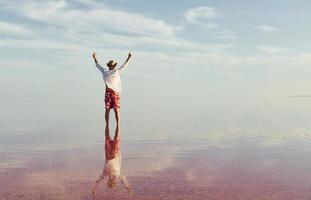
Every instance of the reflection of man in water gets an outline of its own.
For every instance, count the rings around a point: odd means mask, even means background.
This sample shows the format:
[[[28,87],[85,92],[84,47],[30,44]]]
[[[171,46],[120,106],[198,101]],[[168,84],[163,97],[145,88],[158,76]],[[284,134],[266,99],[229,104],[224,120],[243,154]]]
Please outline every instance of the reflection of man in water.
[[[108,134],[106,132],[105,145],[105,152],[106,162],[102,173],[98,180],[96,181],[92,190],[93,194],[95,194],[97,190],[99,184],[106,178],[107,178],[107,185],[110,189],[116,186],[118,182],[121,182],[125,187],[127,189],[131,192],[131,189],[125,176],[121,174],[121,159],[120,144],[120,140],[119,131],[117,131],[113,139],[110,138],[109,131]]]
[[[106,85],[105,100],[105,106],[106,110],[105,117],[106,122],[105,135],[105,154],[106,162],[102,173],[98,180],[96,181],[92,191],[94,195],[95,194],[99,184],[107,177],[107,185],[110,189],[116,186],[118,182],[122,182],[125,187],[130,191],[131,190],[125,176],[121,175],[121,164],[120,141],[120,127],[119,129],[120,119],[119,115],[120,101],[121,85],[120,74],[126,66],[131,56],[131,53],[128,54],[128,57],[124,63],[120,68],[115,69],[117,63],[111,59],[107,64],[109,71],[100,66],[97,60],[95,52],[94,51],[93,56],[96,66],[102,73],[104,81]],[[116,126],[115,135],[113,139],[110,138],[109,127],[109,117],[110,109],[114,109],[116,121]]]

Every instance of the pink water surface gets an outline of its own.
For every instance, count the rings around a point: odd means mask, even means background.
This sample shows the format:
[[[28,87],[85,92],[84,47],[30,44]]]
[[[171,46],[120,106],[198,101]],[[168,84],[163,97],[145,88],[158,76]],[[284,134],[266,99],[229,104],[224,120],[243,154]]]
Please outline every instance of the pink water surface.
[[[311,200],[311,175],[310,142],[295,142],[274,146],[260,146],[257,142],[237,140],[225,146],[215,146],[204,145],[208,142],[200,139],[190,141],[139,141],[123,142],[122,146],[123,160],[122,168],[133,188],[133,194],[129,194],[122,186],[112,189],[106,188],[105,183],[101,185],[96,195],[91,195],[91,187],[100,174],[104,163],[104,155],[103,148],[100,142],[89,148],[76,148],[47,152],[22,152],[6,155],[6,159],[16,160],[23,163],[18,165],[9,167],[2,167],[0,174],[0,199],[11,200],[49,199],[53,200],[102,199],[172,199],[176,200],[180,199],[240,200]]]

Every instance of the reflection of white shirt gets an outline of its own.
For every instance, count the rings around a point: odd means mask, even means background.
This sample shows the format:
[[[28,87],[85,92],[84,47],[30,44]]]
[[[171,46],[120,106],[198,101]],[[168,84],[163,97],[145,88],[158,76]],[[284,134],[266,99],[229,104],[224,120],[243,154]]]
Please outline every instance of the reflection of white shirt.
[[[106,163],[104,167],[103,173],[103,177],[106,176],[108,177],[111,176],[115,177],[117,180],[118,181],[122,181],[122,182],[126,188],[130,190],[130,186],[128,182],[126,177],[125,176],[121,174],[121,153],[118,153],[113,159],[106,161]]]
[[[121,175],[121,155],[120,153],[118,154],[112,159],[107,161],[104,168],[104,175],[112,175],[116,177],[120,177]]]
[[[100,70],[103,76],[103,79],[108,88],[110,88],[115,91],[119,93],[121,93],[121,81],[120,76],[121,72],[125,69],[128,63],[129,62],[124,62],[121,67],[113,70],[109,70],[102,67],[100,64],[96,63],[96,67]]]

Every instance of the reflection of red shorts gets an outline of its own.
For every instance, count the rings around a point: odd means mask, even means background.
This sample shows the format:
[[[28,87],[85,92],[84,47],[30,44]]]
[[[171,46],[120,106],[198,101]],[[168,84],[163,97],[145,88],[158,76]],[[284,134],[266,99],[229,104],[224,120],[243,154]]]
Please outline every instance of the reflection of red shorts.
[[[120,151],[120,140],[116,139],[117,140],[113,140],[109,138],[106,138],[105,143],[105,150],[106,160],[110,160],[114,158]]]
[[[118,92],[116,92],[110,88],[107,87],[106,89],[105,98],[105,108],[108,109],[119,109],[120,107],[120,97]]]

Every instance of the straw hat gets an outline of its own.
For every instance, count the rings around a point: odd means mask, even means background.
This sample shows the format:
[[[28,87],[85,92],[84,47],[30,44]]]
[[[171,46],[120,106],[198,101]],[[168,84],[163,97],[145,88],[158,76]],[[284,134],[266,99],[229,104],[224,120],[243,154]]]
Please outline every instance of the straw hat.
[[[108,67],[116,67],[117,63],[115,60],[109,60],[109,62],[107,64]]]

